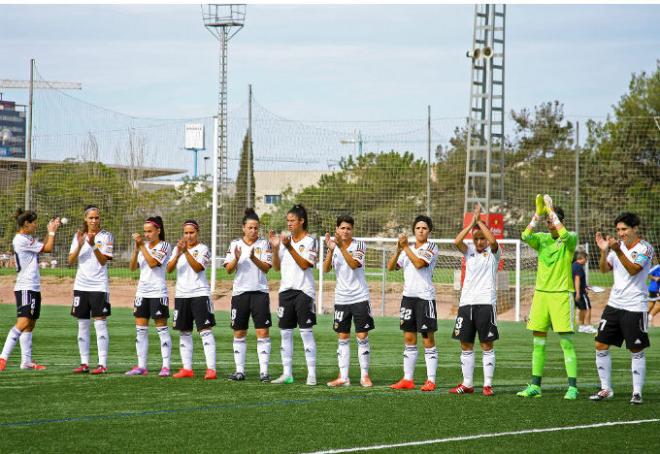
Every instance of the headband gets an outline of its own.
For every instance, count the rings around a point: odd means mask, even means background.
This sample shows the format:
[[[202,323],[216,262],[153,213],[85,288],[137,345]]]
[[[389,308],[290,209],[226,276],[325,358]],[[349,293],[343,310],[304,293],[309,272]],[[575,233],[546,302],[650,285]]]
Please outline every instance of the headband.
[[[188,221],[183,224],[183,227],[188,226],[193,226],[198,232],[199,230],[199,226],[196,222]]]
[[[158,229],[162,229],[162,225],[161,227],[157,222],[151,220],[147,220],[146,222],[145,220],[145,224],[151,224],[158,228]]]
[[[84,210],[85,215],[89,213],[89,211],[96,210],[96,211],[100,211],[98,207],[94,206],[91,206]]]

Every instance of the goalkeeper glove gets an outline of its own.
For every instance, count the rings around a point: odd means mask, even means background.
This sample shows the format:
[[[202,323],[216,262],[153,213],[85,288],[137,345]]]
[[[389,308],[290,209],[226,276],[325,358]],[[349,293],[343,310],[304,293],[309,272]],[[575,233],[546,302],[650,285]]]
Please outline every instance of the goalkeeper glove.
[[[537,194],[535,201],[536,209],[535,215],[540,218],[542,216],[547,214],[547,212],[546,207],[544,202],[544,198],[541,194]]]

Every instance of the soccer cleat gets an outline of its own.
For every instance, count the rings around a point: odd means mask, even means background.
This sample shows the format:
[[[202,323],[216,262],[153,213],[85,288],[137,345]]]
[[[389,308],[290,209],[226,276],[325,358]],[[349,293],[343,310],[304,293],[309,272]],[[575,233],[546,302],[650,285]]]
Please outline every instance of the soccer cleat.
[[[293,384],[294,380],[292,376],[282,375],[276,379],[271,381],[272,384]]]
[[[433,381],[429,380],[427,380],[424,385],[420,388],[421,391],[426,392],[431,392],[436,390],[436,385]]]
[[[89,373],[89,368],[87,364],[81,364],[81,365],[73,370],[74,375],[75,374],[78,374]]]
[[[204,378],[204,380],[216,380],[217,378],[217,374],[215,370],[213,369],[207,369]]]
[[[146,368],[141,368],[137,366],[134,366],[133,368],[125,373],[125,375],[130,376],[145,376],[149,373],[148,372]]]
[[[173,375],[173,378],[177,379],[182,378],[192,378],[194,377],[194,373],[192,369],[189,369],[181,368],[178,372]]]
[[[484,386],[483,389],[482,394],[485,396],[493,396],[494,394],[494,392],[492,386]]]
[[[367,375],[366,375],[360,379],[360,384],[362,387],[369,388],[373,386],[373,384],[369,376]]]
[[[474,392],[474,387],[468,387],[464,385],[462,383],[451,389],[448,392],[451,394],[473,394]]]
[[[522,391],[518,392],[516,395],[520,397],[531,398],[537,398],[541,397],[541,387],[537,385],[532,384],[528,384],[527,388]]]
[[[332,388],[339,387],[349,387],[350,385],[350,380],[347,379],[345,380],[340,377],[338,377],[338,378],[334,380],[327,383],[327,386]]]
[[[244,373],[242,372],[235,372],[229,376],[228,379],[232,381],[244,381],[245,379],[246,378]]]
[[[315,376],[308,376],[306,380],[306,385],[311,386],[315,386],[317,385],[317,381]]]
[[[565,394],[564,399],[567,400],[576,400],[578,396],[579,393],[577,387],[571,386],[569,386],[569,387]]]
[[[160,376],[158,377],[169,377],[170,375],[170,369],[166,367],[162,367],[158,375]]]
[[[585,332],[590,334],[594,334],[598,333],[598,329],[591,325],[586,325]]]
[[[107,374],[108,372],[107,368],[101,365],[98,365],[95,369],[90,372],[93,375],[98,375]]]
[[[634,393],[630,401],[630,404],[637,405],[639,405],[643,403],[643,400],[641,394],[637,393]]]
[[[0,358],[0,371],[4,371],[6,369],[7,361],[6,359],[2,358]]]
[[[261,373],[260,376],[260,381],[263,383],[270,383],[271,381],[271,377],[266,373]]]
[[[413,381],[414,380],[410,380],[402,379],[401,380],[394,384],[390,386],[391,389],[404,390],[411,389],[415,389],[415,385]]]
[[[41,371],[46,369],[46,366],[41,365],[34,362],[32,362],[28,364],[21,364],[20,369],[25,370],[32,370]]]
[[[597,401],[608,400],[613,398],[614,394],[613,390],[609,389],[600,389],[598,392],[590,396],[589,399],[593,401]]]

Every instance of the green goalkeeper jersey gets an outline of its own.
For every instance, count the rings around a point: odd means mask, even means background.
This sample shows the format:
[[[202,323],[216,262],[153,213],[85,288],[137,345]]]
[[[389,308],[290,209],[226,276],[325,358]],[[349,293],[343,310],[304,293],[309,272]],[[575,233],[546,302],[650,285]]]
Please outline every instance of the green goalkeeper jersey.
[[[559,237],[554,239],[550,233],[533,233],[527,230],[523,232],[521,239],[538,252],[538,262],[536,282],[536,290],[551,292],[558,292],[567,291],[574,292],[574,287],[572,275],[572,260],[577,244],[577,234],[574,232],[570,232],[563,228],[559,233]]]

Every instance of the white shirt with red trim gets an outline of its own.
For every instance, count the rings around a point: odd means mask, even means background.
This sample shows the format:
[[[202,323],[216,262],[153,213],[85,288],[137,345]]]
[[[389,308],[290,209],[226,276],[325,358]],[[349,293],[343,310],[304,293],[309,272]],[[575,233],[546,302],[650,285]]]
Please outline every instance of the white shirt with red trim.
[[[404,275],[404,283],[403,296],[418,298],[429,301],[435,300],[436,294],[435,287],[432,281],[433,271],[437,262],[438,249],[436,245],[430,242],[426,242],[418,248],[415,247],[415,241],[409,243],[409,246],[414,255],[426,262],[427,266],[417,269],[406,254],[406,251],[402,251],[399,256],[397,262],[397,266],[403,269]]]
[[[150,255],[160,264],[151,269],[141,250],[138,254],[138,263],[140,270],[140,277],[137,289],[136,296],[146,298],[161,298],[169,296],[166,283],[166,266],[172,251],[171,245],[165,241],[161,241],[152,247],[145,243],[145,245]]]
[[[648,309],[647,305],[648,293],[646,285],[646,280],[652,265],[654,251],[652,246],[644,240],[640,240],[633,246],[629,249],[623,242],[619,243],[621,249],[625,256],[633,263],[642,267],[641,271],[633,276],[627,271],[614,251],[610,251],[607,257],[607,261],[613,271],[614,279],[614,283],[609,298],[608,305],[614,308],[638,312],[646,312]]]
[[[15,258],[17,277],[14,289],[15,291],[28,290],[40,292],[40,274],[39,269],[38,256],[45,244],[37,240],[30,235],[17,233],[12,242]]]

